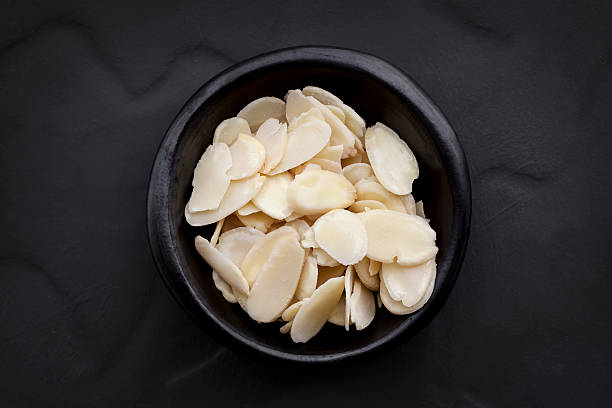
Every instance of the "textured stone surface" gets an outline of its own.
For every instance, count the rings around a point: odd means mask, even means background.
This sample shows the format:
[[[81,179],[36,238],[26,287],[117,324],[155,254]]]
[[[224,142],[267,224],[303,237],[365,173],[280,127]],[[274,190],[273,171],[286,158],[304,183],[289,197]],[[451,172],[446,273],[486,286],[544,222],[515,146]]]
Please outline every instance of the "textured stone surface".
[[[489,2],[448,0],[431,2],[380,2],[349,5],[326,2],[246,2],[240,5],[199,1],[180,2],[4,2],[0,7],[0,176],[0,406],[51,406],[312,406],[326,400],[330,403],[377,404],[384,393],[388,406],[563,406],[576,401],[586,406],[605,406],[611,401],[612,351],[612,314],[608,299],[612,283],[610,185],[612,78],[612,6],[605,2],[538,5],[518,1],[502,6]],[[393,62],[419,82],[452,121],[466,152],[472,174],[474,207],[471,239],[458,283],[439,316],[416,337],[388,351],[353,362],[326,368],[281,369],[238,355],[215,342],[191,322],[169,294],[155,270],[146,239],[144,206],[149,169],[163,133],[186,99],[211,76],[235,62],[271,49],[304,44],[339,45],[372,53]],[[371,373],[369,387],[358,386],[364,372]]]

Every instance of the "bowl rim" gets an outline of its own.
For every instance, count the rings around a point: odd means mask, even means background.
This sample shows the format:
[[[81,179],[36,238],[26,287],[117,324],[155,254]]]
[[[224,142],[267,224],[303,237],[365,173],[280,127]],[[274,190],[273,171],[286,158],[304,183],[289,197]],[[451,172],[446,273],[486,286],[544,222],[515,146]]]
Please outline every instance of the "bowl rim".
[[[388,62],[376,56],[362,52],[345,48],[322,46],[299,46],[272,51],[258,55],[233,65],[211,78],[191,96],[173,120],[159,145],[150,174],[146,203],[147,219],[146,225],[150,248],[158,271],[174,298],[197,324],[223,343],[228,344],[239,351],[280,360],[299,362],[322,363],[344,360],[368,353],[396,343],[403,337],[417,333],[437,315],[450,293],[457,279],[465,253],[469,235],[471,216],[471,183],[466,157],[452,127],[440,110],[418,85],[406,74]],[[218,319],[199,301],[194,291],[183,276],[181,263],[175,251],[176,239],[173,233],[169,202],[170,171],[177,143],[185,127],[192,116],[207,99],[232,81],[244,75],[273,66],[293,64],[297,61],[330,65],[372,77],[394,91],[414,111],[430,134],[438,150],[448,179],[453,201],[453,221],[447,250],[451,255],[450,266],[445,280],[424,307],[415,313],[415,319],[407,319],[383,337],[359,348],[328,354],[296,354],[284,352],[252,340]],[[201,319],[203,311],[207,319]]]

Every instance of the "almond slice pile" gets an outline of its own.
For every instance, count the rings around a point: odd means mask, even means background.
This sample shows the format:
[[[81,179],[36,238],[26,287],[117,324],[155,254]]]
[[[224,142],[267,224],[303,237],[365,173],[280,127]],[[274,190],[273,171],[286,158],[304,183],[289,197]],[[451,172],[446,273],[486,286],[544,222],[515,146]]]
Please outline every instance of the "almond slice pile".
[[[194,170],[192,194],[185,208],[185,219],[194,227],[217,224],[210,241],[200,236],[195,239],[196,250],[213,269],[211,280],[227,302],[236,303],[254,320],[260,323],[281,322],[279,330],[297,343],[308,342],[328,322],[346,329],[365,330],[374,320],[377,309],[383,306],[396,316],[413,313],[425,305],[434,291],[436,275],[436,234],[425,217],[422,201],[415,201],[411,187],[420,174],[416,158],[407,144],[395,131],[379,122],[368,128],[364,119],[332,93],[313,85],[299,90],[289,90],[284,100],[274,97],[263,97],[249,103],[234,117],[222,121],[215,130],[212,144],[206,148]]]

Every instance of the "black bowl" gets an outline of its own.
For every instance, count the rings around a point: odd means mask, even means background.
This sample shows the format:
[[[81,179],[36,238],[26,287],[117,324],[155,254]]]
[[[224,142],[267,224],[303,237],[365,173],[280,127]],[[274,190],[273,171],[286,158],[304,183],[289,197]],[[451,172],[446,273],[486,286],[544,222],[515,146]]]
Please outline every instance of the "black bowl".
[[[471,207],[471,186],[464,153],[451,126],[436,106],[408,76],[381,59],[361,52],[329,47],[298,47],[264,54],[235,65],[210,80],[191,97],[170,126],[159,148],[150,177],[147,212],[149,240],[155,260],[162,277],[177,300],[198,324],[227,344],[240,350],[285,360],[305,362],[323,362],[346,359],[378,349],[382,346],[414,334],[435,316],[448,296],[458,275],[466,246],[469,231]],[[185,223],[184,208],[190,194],[193,170],[202,153],[211,142],[215,126],[224,119],[234,116],[247,103],[261,96],[283,97],[287,91],[309,85],[317,85],[332,92],[363,116],[369,126],[379,121],[394,129],[409,145],[418,159],[421,175],[414,184],[414,196],[424,201],[426,213],[436,231],[439,250],[437,257],[438,271],[434,292],[428,303],[416,313],[406,316],[397,316],[380,309],[371,325],[366,330],[345,332],[343,328],[326,324],[321,332],[306,344],[293,344],[288,335],[279,334],[279,324],[259,324],[250,319],[237,305],[226,302],[215,288],[211,278],[211,268],[195,251],[194,238],[198,233],[209,238],[214,227],[194,228]]]

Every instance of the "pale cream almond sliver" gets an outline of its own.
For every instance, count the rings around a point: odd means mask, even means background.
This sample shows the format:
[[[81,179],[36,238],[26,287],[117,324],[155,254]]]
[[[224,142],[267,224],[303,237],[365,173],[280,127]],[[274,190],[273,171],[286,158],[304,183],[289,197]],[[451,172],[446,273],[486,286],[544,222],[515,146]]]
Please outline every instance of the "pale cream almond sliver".
[[[255,206],[252,201],[250,201],[242,207],[241,208],[237,210],[237,214],[243,216],[250,215],[252,214],[260,211],[260,209]]]
[[[334,308],[331,313],[327,321],[333,324],[344,327],[345,325],[345,318],[346,306],[345,299],[343,296],[338,303]]]
[[[188,203],[188,208],[190,212],[195,212],[211,210],[218,208],[230,184],[230,176],[228,173],[232,166],[232,159],[230,150],[226,144],[222,143],[217,143],[208,146],[198,162],[194,171],[194,176],[192,182],[193,189],[191,197]]]
[[[301,300],[299,301],[294,303],[286,308],[283,312],[281,316],[281,319],[285,321],[290,321],[294,319],[299,309],[305,301]]]
[[[396,301],[391,298],[382,278],[379,292],[382,303],[391,313],[399,315],[404,315],[416,312],[418,310],[424,306],[432,295],[435,285],[435,272],[422,298],[417,303],[407,308],[402,302]]]
[[[345,114],[343,110],[336,106],[332,105],[326,105],[327,108],[343,123],[345,123]]]
[[[259,273],[262,269],[274,250],[279,244],[282,241],[287,240],[298,239],[298,233],[292,228],[283,226],[267,234],[261,239],[256,242],[246,254],[241,264],[241,269],[249,285],[253,285]]]
[[[368,258],[385,263],[397,262],[401,265],[408,266],[417,265],[434,258],[438,250],[435,244],[436,233],[423,219],[417,216],[388,210],[373,210],[359,213],[367,231],[368,247],[367,254]]]
[[[298,243],[297,236],[279,241],[259,272],[250,292],[247,302],[247,310],[250,317],[259,322],[271,322],[277,320],[293,298],[297,287],[304,260],[304,250]]]
[[[344,277],[340,277],[330,279],[314,291],[312,296],[305,301],[294,318],[290,333],[293,341],[297,343],[305,343],[318,333],[330,316],[332,311],[338,303],[344,289]]]
[[[350,314],[351,322],[354,323],[357,330],[363,330],[373,321],[376,310],[375,302],[373,293],[369,289],[362,285],[360,281],[357,278],[354,282],[353,290],[351,294],[351,307]]]
[[[249,135],[243,134],[239,134],[237,138],[229,148],[232,159],[232,166],[228,172],[228,174],[232,180],[239,180],[256,174],[263,166],[266,155],[266,151],[263,145],[256,139]]]
[[[200,236],[196,236],[195,241],[196,250],[213,269],[229,284],[238,290],[248,295],[249,293],[249,286],[247,281],[238,267],[227,257],[210,244],[210,242]]]
[[[311,296],[317,286],[318,274],[318,266],[315,257],[311,255],[307,255],[305,259],[302,271],[295,294],[295,298],[299,300],[305,299]]]
[[[350,326],[351,296],[353,286],[354,282],[353,266],[349,265],[346,269],[345,274],[345,289],[344,287],[345,295],[345,330],[348,331]]]
[[[248,122],[242,118],[234,117],[225,120],[220,123],[215,130],[213,138],[213,143],[224,143],[230,146],[236,139],[240,133],[251,135],[251,131]]]
[[[415,156],[406,143],[393,130],[378,122],[377,124],[367,129],[365,136],[365,141],[366,149],[370,163],[378,180],[386,189],[395,194],[400,195],[408,194],[412,192],[412,183],[419,175],[419,169]]]
[[[290,207],[295,211],[302,214],[307,215],[321,214],[333,209],[344,208],[348,207],[355,201],[356,191],[352,184],[343,176],[330,171],[313,169],[304,172],[296,176],[294,180],[289,187],[287,193],[287,197]]]
[[[262,212],[257,212],[244,216],[237,214],[235,215],[241,223],[248,227],[250,227],[260,231],[266,234],[271,228],[272,224],[274,224],[277,220],[268,216],[268,215]]]
[[[213,210],[209,210],[198,212],[189,212],[189,203],[185,209],[185,217],[188,223],[193,226],[200,226],[212,224],[228,216],[243,206],[251,200],[253,196],[257,193],[264,183],[265,177],[257,174],[252,177],[231,182],[221,202],[217,208]]]
[[[265,234],[259,230],[249,227],[238,227],[226,232],[225,232],[220,236],[219,241],[216,247],[219,251],[230,259],[237,266],[241,265],[246,255],[253,245],[263,238]]]
[[[258,193],[252,200],[256,207],[269,216],[277,220],[283,220],[290,215],[292,211],[287,200],[287,191],[289,186],[294,179],[287,171],[273,176],[268,176],[264,184]]]
[[[354,185],[355,185],[361,180],[365,179],[369,177],[374,176],[374,172],[369,164],[361,163],[357,163],[346,166],[342,170],[343,175]]]
[[[264,163],[260,173],[268,174],[274,167],[276,167],[284,155],[286,150],[288,137],[287,132],[287,123],[280,123],[276,118],[270,118],[262,124],[255,135],[255,138],[262,143],[265,148],[266,152]]]
[[[366,178],[358,182],[355,186],[357,193],[357,200],[361,201],[364,200],[374,200],[382,202],[388,209],[401,212],[407,212],[401,198],[385,189],[382,185],[375,181],[369,180]]]
[[[236,303],[237,301],[236,297],[233,292],[232,287],[226,282],[220,276],[217,272],[213,270],[212,274],[212,278],[216,288],[220,291],[222,295],[228,302],[232,303]]]
[[[358,213],[375,209],[388,209],[385,205],[379,201],[375,200],[361,200],[357,201],[349,207],[349,210],[355,213]]]
[[[318,247],[312,249],[314,255],[316,259],[318,265],[331,267],[340,265],[340,263],[329,255],[326,251]]]
[[[364,225],[360,218],[352,212],[342,209],[337,209],[329,212],[322,216],[313,224],[312,228],[314,232],[317,245],[338,262],[344,265],[353,265],[360,261],[366,254],[368,246],[367,233]]]
[[[284,121],[285,115],[285,103],[283,100],[273,97],[263,97],[255,100],[246,105],[237,115],[237,116],[246,120],[249,124],[251,131],[256,132],[262,123],[263,124],[268,118],[274,118],[280,121]]]
[[[361,283],[369,289],[375,291],[379,291],[379,279],[378,275],[371,276],[369,273],[370,260],[368,258],[364,258],[355,265],[355,270],[358,276]]]
[[[436,267],[435,260],[432,259],[420,265],[412,266],[402,266],[395,263],[382,264],[382,269],[381,278],[385,280],[385,285],[391,298],[396,301],[401,301],[407,307],[414,306],[424,295],[433,275],[435,274]]]
[[[270,175],[278,174],[286,171],[298,166],[312,158],[324,148],[330,140],[331,130],[329,126],[325,121],[317,120],[311,120],[289,132],[286,149],[284,155],[276,167],[269,172]]]

